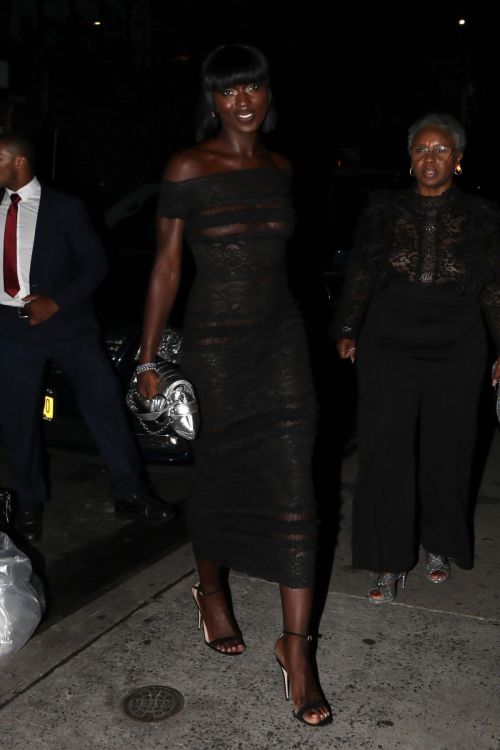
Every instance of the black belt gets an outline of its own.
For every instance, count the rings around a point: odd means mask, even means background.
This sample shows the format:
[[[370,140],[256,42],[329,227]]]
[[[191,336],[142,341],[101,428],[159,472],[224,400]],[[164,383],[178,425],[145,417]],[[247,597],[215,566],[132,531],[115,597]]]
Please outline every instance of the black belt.
[[[15,317],[21,319],[29,319],[28,313],[24,310],[24,306],[9,306],[4,304],[0,304],[0,314],[3,316],[9,315],[7,316]]]

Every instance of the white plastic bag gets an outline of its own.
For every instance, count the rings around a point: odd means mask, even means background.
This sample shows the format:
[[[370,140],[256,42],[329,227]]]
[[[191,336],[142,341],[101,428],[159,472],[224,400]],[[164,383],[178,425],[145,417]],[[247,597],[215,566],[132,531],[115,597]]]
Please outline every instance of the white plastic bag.
[[[43,595],[37,592],[32,582],[34,578],[30,559],[16,547],[8,535],[0,531],[0,658],[19,650],[28,641],[40,622],[44,606],[42,599]],[[37,579],[37,589],[39,583]]]

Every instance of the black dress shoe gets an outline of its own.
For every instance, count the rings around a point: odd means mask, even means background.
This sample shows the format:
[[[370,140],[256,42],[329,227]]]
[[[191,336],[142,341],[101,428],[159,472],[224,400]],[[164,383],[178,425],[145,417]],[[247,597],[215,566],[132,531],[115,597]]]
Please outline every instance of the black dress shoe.
[[[163,523],[172,520],[176,515],[175,507],[157,496],[152,491],[145,489],[141,489],[135,494],[119,498],[115,498],[114,504],[115,514],[119,517],[142,520],[151,523]]]
[[[20,534],[26,539],[30,541],[34,541],[41,538],[43,529],[43,506],[31,509],[19,510],[16,516],[15,527]]]

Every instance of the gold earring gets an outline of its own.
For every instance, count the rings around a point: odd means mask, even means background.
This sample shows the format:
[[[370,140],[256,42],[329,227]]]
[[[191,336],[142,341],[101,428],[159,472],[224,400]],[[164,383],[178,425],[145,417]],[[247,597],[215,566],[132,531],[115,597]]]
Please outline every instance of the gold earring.
[[[454,174],[457,175],[457,176],[462,174],[463,170],[461,165],[460,162],[458,162],[455,167]]]

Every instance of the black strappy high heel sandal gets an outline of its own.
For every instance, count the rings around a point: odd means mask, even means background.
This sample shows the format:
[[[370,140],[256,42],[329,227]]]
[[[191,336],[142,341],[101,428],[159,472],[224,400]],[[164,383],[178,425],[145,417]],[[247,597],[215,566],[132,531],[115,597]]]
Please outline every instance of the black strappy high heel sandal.
[[[307,702],[298,708],[292,711],[293,716],[300,721],[308,726],[314,727],[319,726],[324,726],[332,722],[332,716],[330,707],[324,696]],[[287,670],[275,652],[275,657],[282,671],[284,686],[286,700],[290,700],[290,692],[291,686]],[[303,716],[308,712],[320,709],[327,708],[329,713],[324,718],[317,722],[307,721]],[[312,635],[297,633],[287,630],[283,630],[278,639],[282,638],[286,635],[299,637],[311,643],[314,639]]]
[[[199,598],[208,596],[221,592],[220,588],[210,592],[204,592],[201,588],[199,583],[192,585],[192,593],[198,612],[198,630],[203,624],[204,638],[205,644],[210,648],[223,655],[234,656],[241,655],[246,648],[241,631],[237,628],[237,634],[209,640],[207,629],[202,616]],[[243,646],[243,651],[225,651],[218,647],[224,644],[231,646]]]

